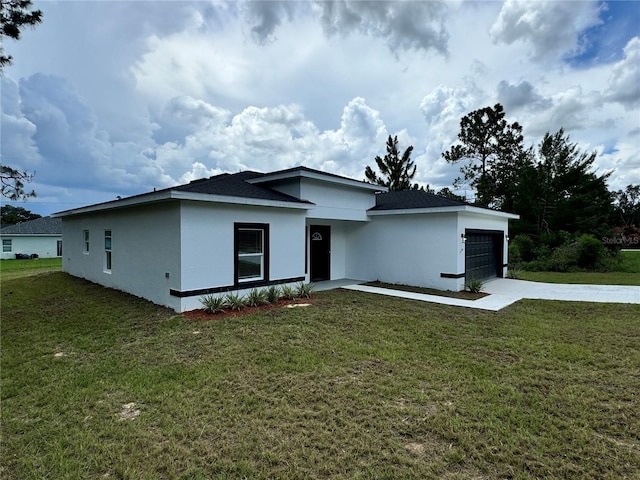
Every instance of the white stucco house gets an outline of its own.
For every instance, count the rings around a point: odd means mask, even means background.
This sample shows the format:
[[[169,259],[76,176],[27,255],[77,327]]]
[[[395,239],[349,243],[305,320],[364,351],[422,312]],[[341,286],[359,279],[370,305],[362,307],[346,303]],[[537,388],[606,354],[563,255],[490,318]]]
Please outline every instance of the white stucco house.
[[[62,256],[62,222],[60,218],[43,217],[11,225],[3,226],[0,230],[0,236],[2,243],[1,259],[15,259],[17,254],[28,255],[36,255],[41,258],[53,258]]]
[[[139,296],[181,312],[202,307],[199,300],[202,295],[241,291],[277,284],[290,284],[347,278],[369,281],[376,280],[457,291],[463,289],[466,277],[486,278],[506,275],[508,222],[518,216],[492,210],[418,191],[388,192],[383,187],[303,167],[267,173],[249,171],[220,175],[170,188],[57,213],[62,220],[62,238],[64,243],[63,270],[73,275]]]

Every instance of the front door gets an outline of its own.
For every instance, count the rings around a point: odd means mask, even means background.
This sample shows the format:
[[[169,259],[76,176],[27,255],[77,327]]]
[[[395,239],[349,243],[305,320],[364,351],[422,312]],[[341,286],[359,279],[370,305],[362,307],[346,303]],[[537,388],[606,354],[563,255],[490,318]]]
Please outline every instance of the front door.
[[[314,225],[310,225],[310,278],[312,282],[330,280],[330,226]]]

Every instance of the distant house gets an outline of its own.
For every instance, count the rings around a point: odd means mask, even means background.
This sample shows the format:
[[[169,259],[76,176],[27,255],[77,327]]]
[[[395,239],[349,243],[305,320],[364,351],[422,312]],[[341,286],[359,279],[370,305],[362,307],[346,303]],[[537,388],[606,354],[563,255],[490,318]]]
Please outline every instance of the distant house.
[[[503,277],[506,273],[508,221],[518,216],[418,191],[389,192],[383,187],[303,167],[267,173],[248,171],[217,176],[166,189],[56,213],[62,220],[64,245],[63,270],[71,274],[142,297],[180,312],[201,307],[199,299],[202,295],[261,288],[266,286],[338,279],[376,280],[457,291],[464,288],[465,278]]]
[[[36,255],[42,258],[62,257],[62,223],[61,218],[43,217],[32,220],[22,222],[18,224],[3,226],[0,230],[0,235],[2,242],[2,259],[15,259],[17,254],[28,255]]]

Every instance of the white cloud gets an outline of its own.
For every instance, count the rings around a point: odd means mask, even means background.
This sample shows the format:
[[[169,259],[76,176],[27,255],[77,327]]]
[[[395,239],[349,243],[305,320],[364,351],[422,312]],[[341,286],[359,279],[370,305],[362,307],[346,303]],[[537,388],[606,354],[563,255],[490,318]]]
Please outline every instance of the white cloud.
[[[2,163],[16,169],[21,170],[33,171],[40,163],[42,159],[33,137],[37,130],[36,125],[23,115],[17,83],[2,76],[1,80],[1,119],[0,138]]]
[[[581,32],[601,22],[599,18],[600,8],[596,2],[574,1],[557,1],[553,0],[545,1],[508,0],[503,3],[502,9],[496,21],[489,30],[494,41],[510,44],[521,40],[531,46],[531,56],[536,60],[547,60],[561,57],[563,55],[580,53],[581,46],[579,41]]]
[[[605,98],[609,101],[617,102],[621,104],[628,110],[640,107],[640,37],[633,37],[627,44],[624,49],[624,58],[612,67],[607,89],[605,93]]]

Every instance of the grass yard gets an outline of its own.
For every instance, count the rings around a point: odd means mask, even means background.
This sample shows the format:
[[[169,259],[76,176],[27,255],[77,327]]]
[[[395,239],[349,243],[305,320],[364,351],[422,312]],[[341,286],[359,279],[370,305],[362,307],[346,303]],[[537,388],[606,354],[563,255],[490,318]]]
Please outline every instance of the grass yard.
[[[526,280],[553,283],[588,284],[631,285],[640,285],[640,250],[636,251],[625,251],[621,252],[622,262],[618,271],[612,272],[570,272],[566,273],[558,272],[544,272],[520,271],[519,279]]]
[[[62,258],[37,258],[39,259],[9,260],[0,260],[0,281],[10,280],[10,279],[32,275],[49,271],[61,270],[62,262]]]
[[[640,470],[640,348],[640,306],[522,301],[495,314],[343,290],[315,294],[311,307],[273,310],[260,314],[211,322],[191,321],[139,299],[55,271],[32,276],[2,280],[1,393],[1,427],[0,478],[24,480],[94,478],[139,479],[319,478],[524,479],[602,479],[637,478]]]

